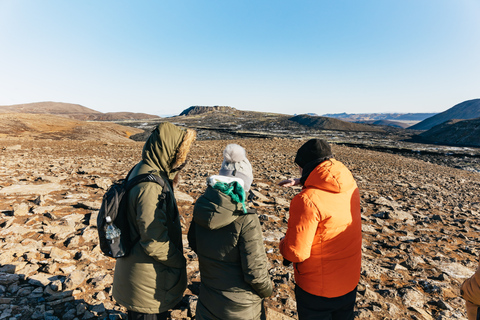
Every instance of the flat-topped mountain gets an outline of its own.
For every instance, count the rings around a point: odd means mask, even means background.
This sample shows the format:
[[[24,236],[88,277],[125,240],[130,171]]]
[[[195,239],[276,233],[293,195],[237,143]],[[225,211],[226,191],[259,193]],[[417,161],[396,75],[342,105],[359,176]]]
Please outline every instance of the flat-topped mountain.
[[[180,113],[180,116],[189,116],[201,114],[209,112],[217,111],[222,112],[233,112],[237,110],[235,108],[227,106],[191,106]]]
[[[115,112],[103,113],[83,106],[78,104],[65,103],[61,102],[39,102],[35,103],[31,103],[5,106],[0,106],[0,113],[18,113],[41,114],[51,114],[64,117],[80,120],[105,121],[130,120],[135,119],[139,120],[146,119],[155,119],[160,118],[159,116],[142,113],[124,112]]]
[[[416,130],[428,130],[432,128],[437,125],[441,124],[447,121],[456,119],[463,120],[474,119],[480,117],[480,99],[473,99],[460,103],[445,111],[436,115],[426,119],[410,128]]]

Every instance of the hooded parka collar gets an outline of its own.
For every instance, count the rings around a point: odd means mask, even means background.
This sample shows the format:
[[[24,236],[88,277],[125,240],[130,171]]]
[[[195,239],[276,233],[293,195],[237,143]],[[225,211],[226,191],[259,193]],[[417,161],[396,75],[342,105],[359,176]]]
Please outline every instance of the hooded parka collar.
[[[355,181],[351,175],[349,171],[344,171],[344,165],[338,161],[332,158],[321,163],[313,169],[306,179],[304,186],[304,188],[315,188],[335,193],[339,193],[343,191],[351,188],[356,185]]]
[[[205,228],[212,230],[218,229],[228,225],[237,219],[243,212],[242,206],[240,203],[236,203],[227,195],[218,190],[208,186],[203,196],[198,199],[194,209],[194,219],[197,224]]]

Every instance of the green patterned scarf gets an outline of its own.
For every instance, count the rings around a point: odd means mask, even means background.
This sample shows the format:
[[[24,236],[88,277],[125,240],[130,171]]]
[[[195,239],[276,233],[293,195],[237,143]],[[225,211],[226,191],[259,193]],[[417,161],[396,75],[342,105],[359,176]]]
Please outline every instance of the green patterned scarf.
[[[213,188],[218,190],[227,195],[231,197],[232,200],[236,203],[240,203],[242,204],[243,212],[247,214],[247,210],[245,204],[245,192],[243,187],[236,181],[234,181],[230,183],[216,182]]]

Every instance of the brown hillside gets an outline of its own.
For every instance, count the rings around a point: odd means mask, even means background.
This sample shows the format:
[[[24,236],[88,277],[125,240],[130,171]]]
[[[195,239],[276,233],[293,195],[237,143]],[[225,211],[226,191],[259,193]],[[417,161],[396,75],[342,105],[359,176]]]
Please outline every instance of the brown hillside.
[[[23,113],[46,114],[63,114],[67,115],[80,114],[101,114],[101,112],[82,106],[77,104],[73,104],[60,102],[39,102],[37,103],[33,103],[21,104],[5,106],[0,106],[0,113]]]
[[[78,120],[105,121],[111,121],[132,120],[155,119],[160,118],[159,116],[142,113],[124,112],[115,112],[103,113],[80,105],[60,102],[39,102],[37,103],[33,103],[4,106],[0,106],[0,113],[18,113],[41,114],[51,114]]]
[[[71,119],[53,115],[20,113],[0,113],[0,137],[9,138],[14,138],[18,137],[42,139],[67,140],[85,140],[108,141],[130,141],[129,137],[133,134],[137,134],[143,132],[143,130],[124,126],[112,123],[88,122]]]

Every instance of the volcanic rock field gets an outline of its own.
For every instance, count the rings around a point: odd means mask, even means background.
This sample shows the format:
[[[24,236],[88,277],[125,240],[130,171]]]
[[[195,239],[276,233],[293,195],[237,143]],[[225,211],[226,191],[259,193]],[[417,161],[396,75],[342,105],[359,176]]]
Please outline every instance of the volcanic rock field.
[[[0,137],[0,319],[126,319],[126,310],[117,304],[110,295],[115,261],[103,255],[97,245],[96,219],[102,196],[112,181],[122,178],[140,158],[143,142],[130,140],[46,139]],[[480,173],[463,170],[396,154],[334,144],[333,148],[336,158],[346,164],[356,179],[360,189],[362,206],[363,254],[361,279],[358,288],[356,315],[357,319],[466,319],[463,299],[459,297],[459,286],[463,280],[473,274],[478,263],[478,240],[480,236]],[[222,160],[222,151],[228,143],[237,143],[245,147],[254,171],[253,191],[256,197],[249,205],[257,209],[262,225],[266,251],[270,262],[269,270],[274,286],[274,294],[265,300],[268,319],[296,319],[293,268],[283,266],[277,243],[286,230],[289,213],[289,201],[301,188],[281,188],[276,184],[285,178],[298,176],[293,161],[296,151],[305,140],[278,137],[222,140],[197,140],[193,146],[176,195],[181,215],[189,283],[184,299],[171,313],[171,319],[193,319],[200,280],[197,257],[189,247],[186,235],[192,216],[193,204],[205,189],[207,176],[218,173]],[[441,154],[436,159],[442,164]]]

